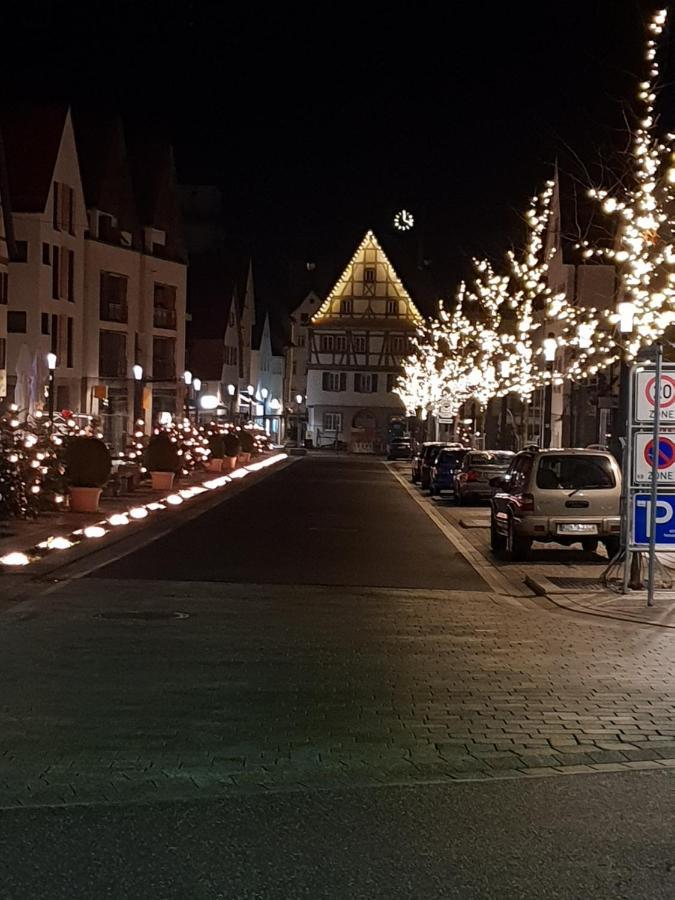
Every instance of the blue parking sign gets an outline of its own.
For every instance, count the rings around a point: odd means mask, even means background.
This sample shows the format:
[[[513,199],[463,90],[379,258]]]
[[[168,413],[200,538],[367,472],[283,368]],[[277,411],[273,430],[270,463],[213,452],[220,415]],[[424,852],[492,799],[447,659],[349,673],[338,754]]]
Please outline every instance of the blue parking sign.
[[[660,492],[657,497],[656,508],[656,525],[655,532],[657,549],[666,550],[675,550],[675,494],[665,494]],[[651,500],[650,494],[635,494],[633,498],[633,514],[632,518],[633,530],[633,544],[637,546],[648,546],[650,537],[650,522]]]

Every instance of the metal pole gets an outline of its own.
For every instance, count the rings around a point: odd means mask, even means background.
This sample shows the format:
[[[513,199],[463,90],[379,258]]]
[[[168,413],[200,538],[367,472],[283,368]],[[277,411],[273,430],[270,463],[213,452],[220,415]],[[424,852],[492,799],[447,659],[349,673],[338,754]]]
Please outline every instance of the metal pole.
[[[55,371],[50,368],[48,378],[48,412],[50,427],[50,429],[53,428],[54,410],[54,399]]]
[[[651,485],[648,576],[648,593],[647,604],[650,608],[654,602],[654,586],[656,554],[656,511],[658,496],[658,475],[661,387],[661,376],[663,348],[661,343],[657,341],[656,348],[655,394],[654,411],[654,422],[652,444]]]
[[[632,497],[630,487],[632,476],[632,429],[634,377],[634,370],[630,369],[624,383],[626,396],[623,408],[627,421],[623,424],[624,434],[624,444],[621,454],[621,465],[623,481],[622,490],[622,543],[624,555],[623,595],[628,592],[630,573],[631,553],[630,549],[632,514]]]
[[[550,379],[546,384],[544,390],[543,423],[542,445],[545,450],[551,447],[552,428],[552,382]],[[552,374],[552,363],[548,363],[548,370]]]

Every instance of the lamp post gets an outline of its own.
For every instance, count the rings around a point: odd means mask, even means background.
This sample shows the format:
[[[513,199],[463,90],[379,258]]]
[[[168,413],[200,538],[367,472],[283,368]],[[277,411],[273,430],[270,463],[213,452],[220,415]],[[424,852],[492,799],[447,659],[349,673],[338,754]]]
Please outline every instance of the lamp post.
[[[301,447],[301,406],[303,399],[302,394],[296,394],[295,400],[297,408],[296,419],[296,445],[298,448]]]
[[[263,387],[260,392],[260,395],[263,401],[263,428],[268,434],[267,423],[267,399],[269,395],[269,390],[265,387]]]
[[[628,433],[628,406],[630,367],[626,359],[625,351],[622,351],[619,378],[619,398],[617,414],[617,420],[612,430],[615,439],[612,451],[617,458],[622,465],[624,453],[626,437]],[[634,326],[635,304],[631,301],[622,301],[617,304],[617,312],[619,316],[619,330],[622,336],[631,334]]]
[[[229,414],[230,420],[234,425],[235,415],[234,409],[235,407],[235,402],[236,386],[233,384],[227,384],[227,393],[229,397]]]
[[[48,413],[50,425],[50,429],[53,425],[55,393],[55,372],[57,364],[57,357],[55,353],[49,352],[47,355],[48,377]]]
[[[145,424],[142,405],[142,393],[143,387],[142,383],[143,375],[143,366],[136,364],[132,366],[132,371],[134,382],[134,400],[133,405],[134,427],[134,432],[139,421],[143,421],[143,431],[145,431]]]
[[[552,389],[553,387],[552,378],[557,345],[554,335],[550,332],[548,336],[543,342],[544,354],[548,376],[545,387],[544,396],[543,422],[542,435],[542,445],[544,449],[548,449],[551,445],[552,427]]]
[[[190,406],[192,378],[192,372],[188,370],[185,370],[183,378],[186,387],[184,404],[185,410],[185,418],[190,419]]]
[[[201,389],[202,384],[200,378],[194,376],[192,383],[194,397],[195,417],[195,421],[198,426],[199,424],[199,396]]]

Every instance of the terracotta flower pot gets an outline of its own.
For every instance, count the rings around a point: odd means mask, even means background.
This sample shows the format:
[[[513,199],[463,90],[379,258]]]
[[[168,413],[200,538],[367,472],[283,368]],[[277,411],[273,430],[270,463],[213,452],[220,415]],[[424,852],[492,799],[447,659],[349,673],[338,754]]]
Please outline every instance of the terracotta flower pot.
[[[172,490],[175,476],[175,472],[159,471],[151,471],[152,487],[153,490]]]
[[[243,452],[239,454],[239,463],[244,466],[248,465],[251,460],[251,452]]]
[[[223,471],[232,471],[236,468],[238,457],[234,456],[235,457],[225,457],[223,461]]]
[[[222,472],[223,468],[224,460],[221,458],[209,458],[207,461],[207,469],[209,472],[218,473]]]
[[[102,491],[102,488],[96,487],[75,487],[71,486],[69,489],[70,499],[70,509],[72,512],[85,513],[97,512],[99,508],[99,503]]]

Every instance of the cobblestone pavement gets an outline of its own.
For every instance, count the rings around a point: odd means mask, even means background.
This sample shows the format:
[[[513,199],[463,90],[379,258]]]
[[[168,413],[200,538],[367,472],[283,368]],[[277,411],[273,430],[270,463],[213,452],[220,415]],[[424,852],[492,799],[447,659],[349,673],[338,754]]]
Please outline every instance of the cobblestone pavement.
[[[451,590],[405,587],[411,576],[387,565],[389,558],[440,558],[446,540],[378,461],[334,463],[342,499],[334,501],[334,533],[317,535],[304,549],[316,557],[320,542],[331,541],[333,555],[354,547],[354,536],[339,523],[357,503],[362,524],[386,514],[404,525],[390,528],[380,556],[381,580],[404,580],[404,587],[344,586],[354,568],[348,554],[343,560],[344,572],[332,568],[325,584],[302,584],[298,565],[272,567],[280,584],[255,583],[255,575],[266,571],[265,557],[251,539],[249,561],[236,569],[249,583],[216,581],[147,579],[160,560],[176,565],[176,534],[182,534],[183,562],[189,571],[193,552],[214,554],[221,572],[233,531],[247,533],[251,522],[264,519],[269,530],[287,528],[269,552],[295,559],[293,503],[304,520],[314,501],[302,494],[304,478],[315,492],[312,473],[328,476],[311,460],[293,466],[119,562],[124,571],[137,569],[139,578],[116,578],[116,562],[99,572],[99,577],[70,581],[0,615],[0,806],[159,800],[285,789],[505,778],[675,768],[675,693],[672,632],[574,615],[491,594],[475,574],[467,581],[465,562],[457,562]],[[420,572],[419,582],[436,580],[430,572]]]

